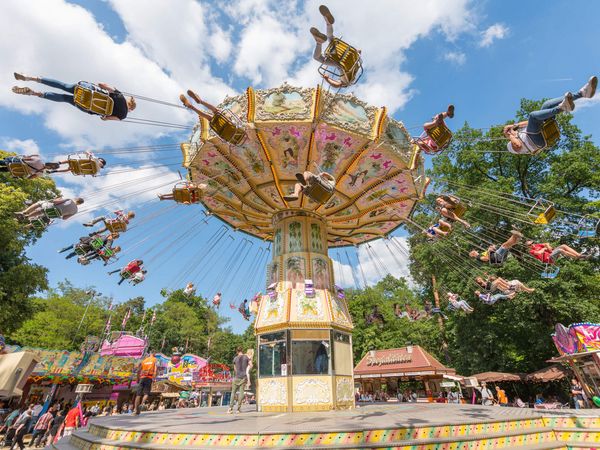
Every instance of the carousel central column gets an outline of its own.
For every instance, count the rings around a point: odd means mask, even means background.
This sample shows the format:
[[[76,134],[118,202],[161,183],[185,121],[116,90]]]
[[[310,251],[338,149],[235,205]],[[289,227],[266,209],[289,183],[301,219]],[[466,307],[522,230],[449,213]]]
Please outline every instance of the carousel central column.
[[[350,408],[354,406],[353,362],[351,332],[353,328],[343,291],[334,285],[332,261],[327,254],[327,222],[323,217],[313,212],[300,209],[290,209],[276,213],[273,218],[273,234],[272,260],[267,269],[267,294],[261,300],[255,324],[258,353],[258,406],[260,411],[313,411]]]

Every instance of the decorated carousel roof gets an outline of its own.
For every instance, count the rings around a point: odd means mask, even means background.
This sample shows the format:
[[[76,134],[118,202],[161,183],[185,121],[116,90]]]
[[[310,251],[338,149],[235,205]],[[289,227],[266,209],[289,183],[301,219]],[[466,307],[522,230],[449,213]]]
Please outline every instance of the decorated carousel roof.
[[[185,165],[193,182],[207,184],[209,188],[201,200],[209,211],[236,229],[266,240],[273,239],[272,217],[278,211],[292,207],[313,211],[326,218],[329,246],[355,245],[386,235],[397,227],[410,215],[415,204],[423,195],[427,185],[422,160],[418,151],[410,143],[410,138],[403,124],[387,116],[386,109],[370,106],[350,94],[333,95],[318,88],[298,88],[286,84],[277,88],[262,90],[247,89],[247,94],[225,99],[218,109],[228,109],[248,125],[246,142],[240,146],[229,145],[214,134],[206,120],[200,119],[188,144],[182,145]],[[302,194],[297,201],[285,202],[283,197],[293,191],[297,172],[329,172],[336,179],[335,194],[324,204],[317,204]]]

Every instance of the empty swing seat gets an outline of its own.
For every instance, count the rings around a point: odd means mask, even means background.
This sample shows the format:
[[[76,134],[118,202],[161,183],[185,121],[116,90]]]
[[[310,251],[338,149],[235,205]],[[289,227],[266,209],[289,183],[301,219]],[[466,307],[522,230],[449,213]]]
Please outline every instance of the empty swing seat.
[[[69,155],[68,160],[69,169],[73,175],[89,175],[94,176],[98,174],[100,167],[96,158],[92,155]]]
[[[548,225],[553,219],[556,215],[556,210],[553,203],[541,198],[539,198],[527,214],[534,224]],[[542,209],[542,212],[535,211]]]
[[[363,72],[362,62],[360,54],[358,50],[339,38],[334,38],[327,47],[324,53],[324,58],[336,64],[333,66],[324,63],[317,69],[322,76],[326,75],[330,78],[338,82],[342,83],[344,87],[350,86],[356,84],[361,77]]]
[[[335,178],[329,174],[324,174],[321,176],[316,176],[310,180],[308,180],[308,185],[302,189],[303,194],[305,195],[315,202],[321,204],[325,203],[333,196],[335,189]]]
[[[235,146],[241,145],[246,141],[247,136],[240,120],[229,110],[221,110],[214,114],[209,123],[211,129],[224,141]]]
[[[109,96],[108,92],[102,91],[97,88],[92,89],[79,84],[75,87],[74,94],[74,103],[82,109],[99,115],[108,116],[112,115],[114,104],[113,99]]]
[[[557,277],[560,271],[560,268],[556,266],[552,266],[548,264],[547,264],[545,269],[541,274],[541,278],[546,279],[553,279]]]
[[[600,225],[600,218],[596,218],[588,215],[581,218],[577,225],[577,236],[581,238],[586,238],[595,237],[597,234],[597,230]]]

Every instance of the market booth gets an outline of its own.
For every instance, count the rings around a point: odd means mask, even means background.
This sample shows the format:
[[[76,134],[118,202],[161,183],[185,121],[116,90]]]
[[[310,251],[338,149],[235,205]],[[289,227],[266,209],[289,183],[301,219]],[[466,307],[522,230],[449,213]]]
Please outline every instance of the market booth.
[[[461,379],[456,373],[454,369],[445,366],[421,347],[416,345],[401,348],[369,351],[356,366],[354,370],[355,386],[363,393],[372,393],[382,391],[391,396],[395,395],[399,389],[400,384],[404,382],[420,382],[420,389],[416,389],[419,397],[431,399],[433,393],[442,391],[450,384]]]

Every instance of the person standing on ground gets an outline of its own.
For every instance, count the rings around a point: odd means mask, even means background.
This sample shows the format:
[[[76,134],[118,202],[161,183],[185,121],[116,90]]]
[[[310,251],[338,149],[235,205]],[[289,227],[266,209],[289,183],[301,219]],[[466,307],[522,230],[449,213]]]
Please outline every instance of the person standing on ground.
[[[23,413],[14,426],[15,430],[15,436],[10,450],[14,450],[17,445],[22,450],[25,448],[25,443],[24,445],[23,439],[32,421],[32,412],[31,408]]]
[[[138,369],[138,382],[137,391],[135,399],[135,415],[140,415],[141,411],[141,404],[146,402],[151,390],[152,382],[156,374],[156,368],[157,362],[155,354],[151,353],[148,357],[143,360]]]
[[[29,447],[32,447],[37,439],[36,447],[41,446],[42,439],[46,434],[50,427],[54,418],[53,412],[54,411],[51,407],[48,411],[40,416],[35,425],[33,431],[29,445]]]
[[[572,397],[574,404],[575,409],[580,409],[583,405],[583,390],[581,385],[577,379],[573,378],[571,381],[571,391]]]
[[[238,394],[238,401],[236,413],[240,413],[243,399],[244,397],[244,389],[247,379],[246,371],[250,362],[248,356],[243,353],[242,347],[236,347],[237,356],[233,359],[234,373],[234,377],[232,382],[231,403],[227,413],[230,414],[234,412],[236,394]]]
[[[498,386],[495,387],[498,404],[505,407],[508,406],[508,399],[506,395],[505,391]]]
[[[482,405],[487,406],[492,406],[494,403],[494,398],[493,394],[489,388],[487,388],[486,382],[482,382],[480,389],[479,387],[478,389],[481,394],[482,400]]]
[[[80,410],[78,406],[73,406],[68,412],[65,417],[64,424],[63,432],[63,436],[68,436],[72,434],[74,430],[80,426]]]

